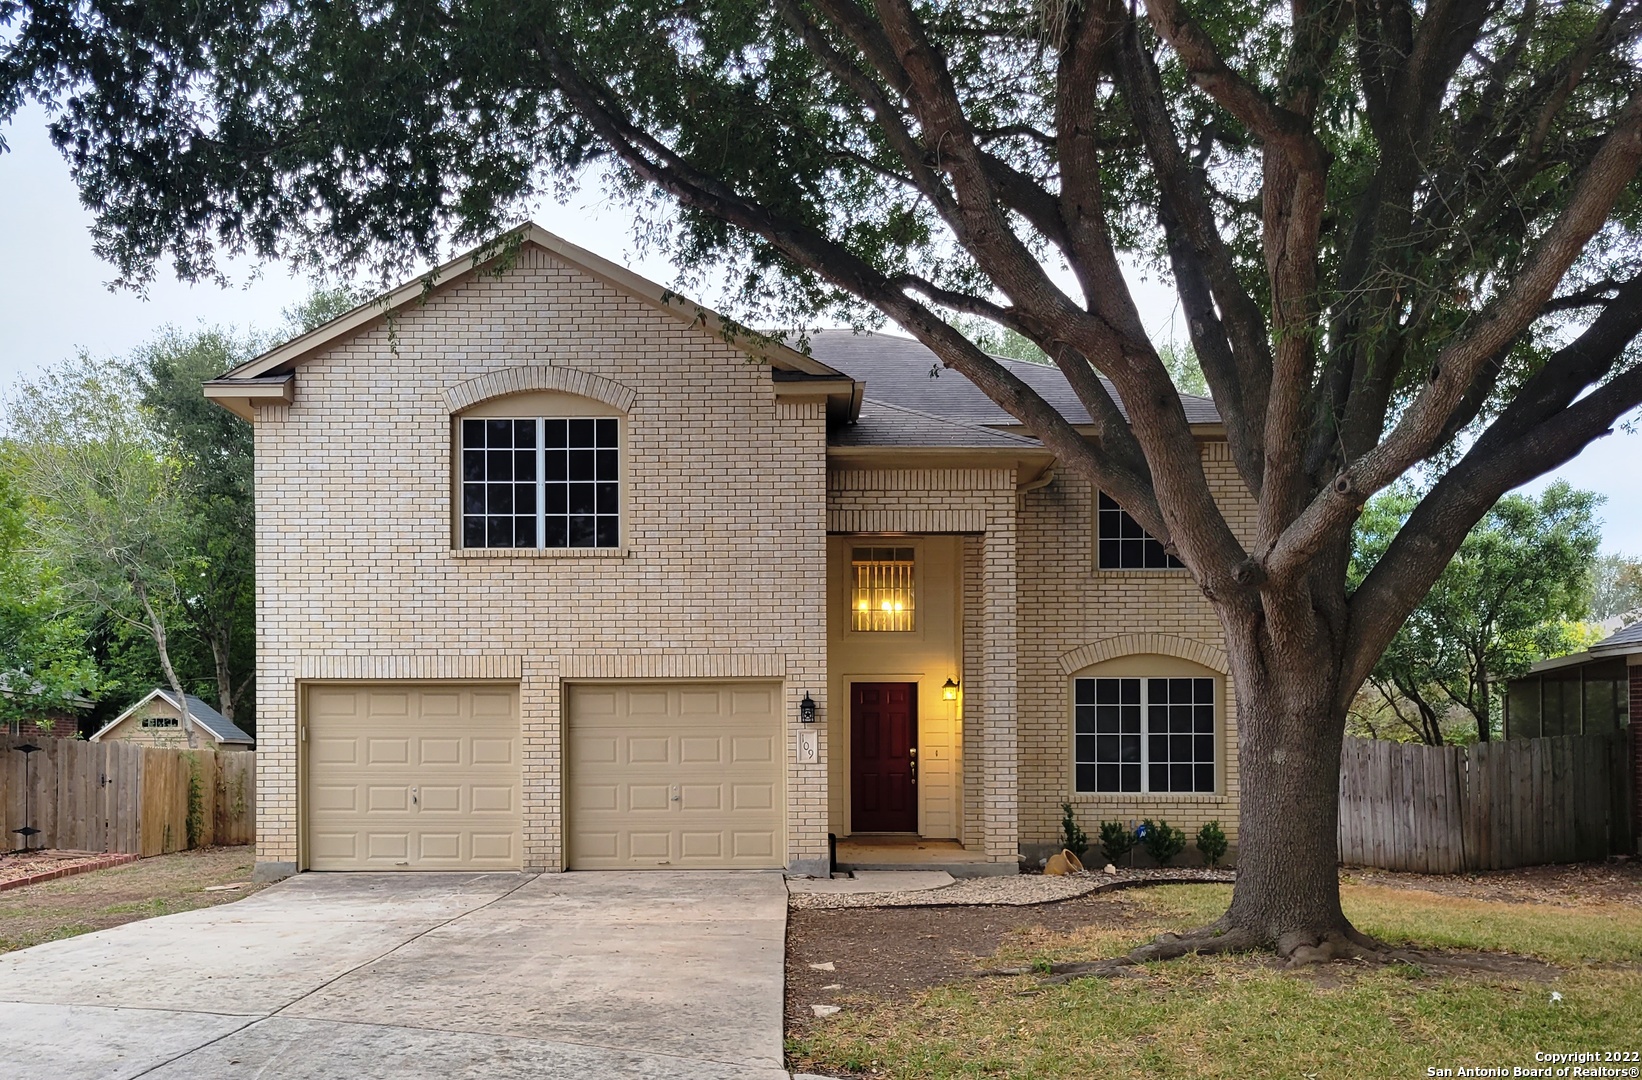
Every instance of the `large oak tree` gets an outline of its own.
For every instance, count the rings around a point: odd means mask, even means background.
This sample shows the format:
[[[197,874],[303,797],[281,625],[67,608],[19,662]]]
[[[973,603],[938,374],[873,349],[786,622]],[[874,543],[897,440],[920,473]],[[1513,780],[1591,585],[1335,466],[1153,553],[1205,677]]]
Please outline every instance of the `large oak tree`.
[[[746,315],[882,312],[976,384],[1176,551],[1223,623],[1240,707],[1242,790],[1239,875],[1230,909],[1216,926],[1165,949],[1270,946],[1299,961],[1373,949],[1343,918],[1334,871],[1338,759],[1346,707],[1383,649],[1474,524],[1501,494],[1571,458],[1642,400],[1642,371],[1630,350],[1642,323],[1636,172],[1642,149],[1637,0],[1300,0],[1259,6],[1222,0],[768,0],[363,0],[293,4],[270,0],[0,0],[0,115],[28,97],[44,102],[97,227],[98,249],[135,283],[167,259],[183,277],[212,274],[216,249],[343,264],[434,261],[449,241],[491,236],[542,191],[598,174],[663,229],[684,272],[728,274]],[[1124,279],[1125,259],[1154,262],[1169,273],[1258,521],[1240,536],[1213,499],[1187,422]],[[1095,422],[1087,437],[954,327],[978,316],[1032,340],[1060,366]],[[1367,497],[1421,466],[1435,478],[1386,553],[1353,591],[1346,586],[1352,524]]]

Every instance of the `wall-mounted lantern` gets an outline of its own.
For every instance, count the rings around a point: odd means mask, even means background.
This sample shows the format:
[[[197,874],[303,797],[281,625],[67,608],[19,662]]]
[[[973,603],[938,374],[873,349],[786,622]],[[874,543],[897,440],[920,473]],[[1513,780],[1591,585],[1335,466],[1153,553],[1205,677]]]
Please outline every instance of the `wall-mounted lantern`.
[[[817,719],[817,705],[807,690],[799,705],[799,720],[805,724],[814,724]]]
[[[949,677],[943,685],[942,690],[944,700],[950,701],[954,701],[958,698],[959,683]]]

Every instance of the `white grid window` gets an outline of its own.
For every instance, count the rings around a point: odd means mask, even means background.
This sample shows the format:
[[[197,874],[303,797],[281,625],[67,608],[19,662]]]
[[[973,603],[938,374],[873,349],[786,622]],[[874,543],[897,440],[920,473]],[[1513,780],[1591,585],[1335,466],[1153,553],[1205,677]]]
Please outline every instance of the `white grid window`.
[[[1215,781],[1215,680],[1211,678],[1079,678],[1074,682],[1074,737],[1075,791],[1080,792],[1180,792],[1213,793]]]
[[[871,547],[854,549],[852,553],[852,629],[859,631],[912,631],[914,627],[914,552],[912,548]]]
[[[462,546],[469,548],[612,548],[620,546],[619,429],[615,418],[560,418],[464,419],[461,423]]]
[[[1134,518],[1106,493],[1100,492],[1098,500],[1098,565],[1100,569],[1184,569],[1184,564],[1177,558],[1169,554],[1161,543],[1145,531]]]

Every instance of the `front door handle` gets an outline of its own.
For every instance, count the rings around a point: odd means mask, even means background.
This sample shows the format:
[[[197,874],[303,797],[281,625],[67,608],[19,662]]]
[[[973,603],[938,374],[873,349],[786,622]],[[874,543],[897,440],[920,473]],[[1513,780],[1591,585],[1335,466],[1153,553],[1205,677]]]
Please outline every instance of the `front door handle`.
[[[413,805],[419,805],[419,789],[415,786],[410,787],[411,800]]]

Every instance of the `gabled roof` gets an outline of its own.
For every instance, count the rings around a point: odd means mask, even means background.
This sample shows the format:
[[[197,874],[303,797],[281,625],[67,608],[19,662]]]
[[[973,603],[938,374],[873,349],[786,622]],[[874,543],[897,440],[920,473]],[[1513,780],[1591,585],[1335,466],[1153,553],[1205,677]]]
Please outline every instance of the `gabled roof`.
[[[824,330],[811,333],[810,355],[866,384],[865,395],[872,400],[922,412],[944,420],[977,426],[1019,428],[1020,423],[960,373],[943,366],[933,352],[917,340],[884,333],[856,333],[846,330]],[[994,357],[1075,425],[1091,424],[1089,415],[1058,366]],[[1216,425],[1222,421],[1212,399],[1184,394],[1180,396],[1189,424]],[[1113,392],[1121,413],[1124,406]]]
[[[203,729],[219,743],[253,745],[255,739],[197,696],[186,695],[188,720]],[[175,692],[165,688],[156,688],[90,737],[91,741],[98,741],[102,735],[112,730],[154,699],[159,697],[180,713],[184,711],[179,704]]]
[[[258,404],[289,403],[294,399],[294,370],[312,356],[392,312],[424,300],[430,293],[492,265],[506,253],[500,242],[478,246],[430,272],[276,347],[205,384],[205,395],[249,420]],[[695,325],[775,369],[825,378],[839,379],[841,374],[815,359],[775,341],[766,341],[735,328],[718,314],[654,282],[559,237],[531,222],[516,231],[520,244],[539,246],[559,259],[688,324]]]

